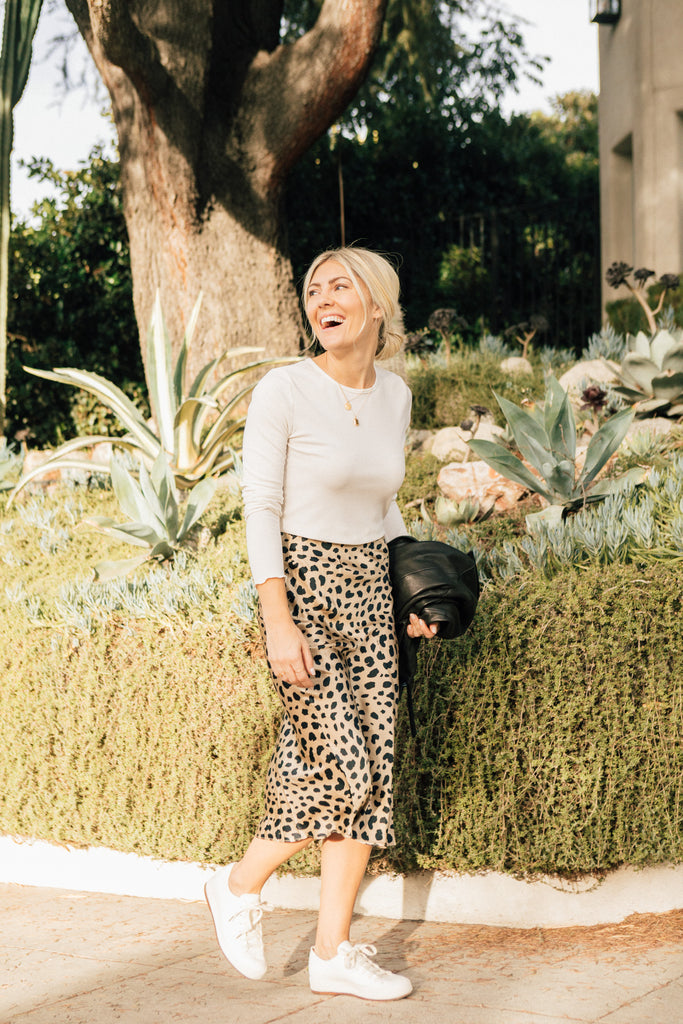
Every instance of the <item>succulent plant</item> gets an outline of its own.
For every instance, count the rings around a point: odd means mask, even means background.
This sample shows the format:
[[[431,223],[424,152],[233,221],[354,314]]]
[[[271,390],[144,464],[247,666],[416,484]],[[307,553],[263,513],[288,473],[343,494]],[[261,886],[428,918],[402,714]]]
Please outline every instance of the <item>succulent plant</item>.
[[[621,383],[613,388],[625,401],[634,406],[637,417],[644,417],[654,414],[675,417],[683,415],[683,330],[677,329],[672,332],[660,329],[650,340],[643,332],[627,338],[628,351],[616,373]]]
[[[655,271],[644,267],[634,270],[629,264],[622,261],[614,261],[606,271],[605,276],[608,285],[615,289],[623,286],[627,288],[640,305],[647,319],[651,335],[655,335],[657,331],[656,317],[661,312],[667,291],[678,289],[680,281],[679,275],[670,273],[662,274],[658,282],[662,289],[656,307],[652,310],[644,294],[644,288],[649,278],[655,276]],[[635,289],[629,279],[631,273],[636,283]]]
[[[95,566],[95,578],[104,579],[127,573],[149,559],[160,561],[171,560],[205,510],[215,492],[217,484],[215,479],[206,476],[189,491],[184,513],[181,518],[180,501],[174,478],[163,450],[158,455],[149,474],[141,457],[137,481],[115,454],[111,458],[111,473],[112,485],[122,511],[129,517],[130,522],[118,523],[111,517],[93,516],[85,518],[82,523],[112,538],[142,548],[142,552],[135,557],[117,561],[104,561]]]
[[[582,469],[577,466],[576,437],[576,421],[567,393],[554,377],[549,376],[544,403],[522,408],[495,394],[518,449],[526,463],[510,451],[502,441],[470,440],[467,445],[485,462],[502,475],[541,495],[552,507],[565,506],[578,501],[582,503],[593,495],[606,493],[620,484],[618,479],[596,483],[597,476],[620,444],[633,418],[632,410],[625,410],[609,418],[594,435],[590,441]]]
[[[232,349],[205,365],[188,388],[185,381],[189,350],[200,310],[201,295],[193,309],[175,366],[171,365],[171,347],[157,293],[147,340],[147,361],[150,395],[158,429],[156,433],[130,399],[113,383],[100,375],[73,368],[59,368],[49,371],[26,367],[27,372],[46,379],[75,386],[93,394],[114,413],[128,433],[122,438],[104,435],[76,437],[59,446],[43,464],[21,478],[10,498],[10,502],[29,481],[56,468],[84,469],[90,472],[109,472],[109,465],[96,465],[78,454],[81,450],[105,441],[132,453],[138,453],[149,470],[161,451],[166,453],[176,485],[189,490],[200,480],[227,472],[234,467],[234,439],[244,425],[244,417],[237,414],[237,410],[253,389],[256,379],[239,389],[239,378],[256,370],[293,361],[300,357],[289,357],[262,359],[233,369],[209,387],[210,377],[225,358],[242,358],[262,350],[254,347]],[[232,388],[233,394],[225,404],[218,403]]]

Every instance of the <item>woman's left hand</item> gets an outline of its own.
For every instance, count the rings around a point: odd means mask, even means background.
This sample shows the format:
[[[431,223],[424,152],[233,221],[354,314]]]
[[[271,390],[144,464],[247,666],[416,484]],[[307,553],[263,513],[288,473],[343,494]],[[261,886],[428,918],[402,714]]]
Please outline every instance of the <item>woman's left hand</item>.
[[[410,621],[407,627],[408,635],[413,638],[424,638],[431,639],[438,633],[438,625],[434,624],[430,626],[423,620],[419,618],[413,612],[410,616]]]

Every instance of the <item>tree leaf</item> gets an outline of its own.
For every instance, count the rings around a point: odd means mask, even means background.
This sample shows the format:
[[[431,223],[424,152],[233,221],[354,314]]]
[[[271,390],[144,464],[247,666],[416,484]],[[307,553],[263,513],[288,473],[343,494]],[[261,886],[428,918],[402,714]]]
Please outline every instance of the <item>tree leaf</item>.
[[[150,558],[150,552],[146,551],[145,553],[128,559],[112,561],[104,560],[96,564],[94,568],[94,572],[95,580],[108,580],[128,573],[141,565]]]
[[[184,382],[187,360],[202,303],[202,293],[200,292],[192,311],[183,337],[174,372],[173,385],[176,409],[181,405],[184,395]]]
[[[142,524],[116,524],[114,520],[107,517],[90,516],[82,520],[82,525],[93,529],[119,542],[127,543],[136,546],[150,549],[157,539],[150,531],[148,535],[143,530],[140,536],[140,528]],[[135,530],[131,531],[131,527],[135,527]]]
[[[665,399],[668,401],[672,401],[683,396],[683,371],[678,373],[662,374],[652,378],[652,385],[654,394],[657,399]]]
[[[652,339],[650,343],[650,351],[652,360],[656,363],[657,367],[663,367],[664,360],[668,352],[672,349],[678,347],[676,341],[667,330],[661,329],[657,333]]]

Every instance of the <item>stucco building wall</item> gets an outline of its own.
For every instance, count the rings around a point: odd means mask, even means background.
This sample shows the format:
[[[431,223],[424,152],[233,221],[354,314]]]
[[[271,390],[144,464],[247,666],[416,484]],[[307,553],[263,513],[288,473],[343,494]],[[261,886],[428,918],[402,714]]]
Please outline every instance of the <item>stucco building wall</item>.
[[[600,82],[599,109],[602,273],[615,260],[624,260],[636,267],[647,266],[660,274],[683,270],[683,0],[621,0],[622,15],[616,24],[599,26]],[[614,298],[616,293],[603,284],[603,300]]]

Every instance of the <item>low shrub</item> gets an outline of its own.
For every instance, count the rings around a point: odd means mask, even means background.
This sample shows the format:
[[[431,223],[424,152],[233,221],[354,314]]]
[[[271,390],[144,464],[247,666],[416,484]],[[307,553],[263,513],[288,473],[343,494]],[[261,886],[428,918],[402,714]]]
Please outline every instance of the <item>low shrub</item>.
[[[412,742],[401,719],[397,773],[397,826],[401,838],[395,861],[398,866],[419,865],[426,868],[495,869],[522,874],[541,871],[570,874],[683,859],[683,621],[678,573],[666,568],[611,565],[594,572],[567,570],[548,582],[537,577],[486,588],[470,632],[458,642],[423,645],[416,708],[419,736]]]
[[[677,569],[633,564],[559,570],[552,581],[530,574],[485,588],[472,630],[459,641],[423,645],[416,699],[418,737],[411,739],[402,705],[397,730],[396,807],[397,848],[376,855],[375,867],[577,872],[683,859],[683,746],[683,619]],[[143,590],[138,608],[112,599],[109,610],[82,628],[62,615],[64,587],[75,585],[92,558],[92,536],[73,529],[80,510],[112,504],[107,491],[28,502],[0,524],[0,607],[5,629],[0,668],[0,832],[80,845],[100,845],[173,859],[221,862],[241,855],[261,812],[264,776],[280,720],[244,589],[248,578],[240,513],[225,497],[208,522],[208,543],[187,563],[213,579],[208,589],[185,587],[183,600],[162,612],[163,589],[131,580]],[[314,850],[294,863],[300,874],[316,870],[318,857]],[[30,625],[30,598],[43,601],[41,625]],[[29,601],[15,593],[19,575]]]
[[[409,370],[408,381],[413,394],[412,426],[416,429],[437,429],[458,424],[468,417],[472,405],[480,405],[489,409],[500,425],[504,426],[505,422],[493,395],[494,390],[510,400],[518,403],[527,398],[541,399],[544,391],[542,367],[536,365],[533,376],[511,376],[500,369],[500,359],[494,354],[464,347],[453,354],[447,365],[431,366],[427,363]]]

